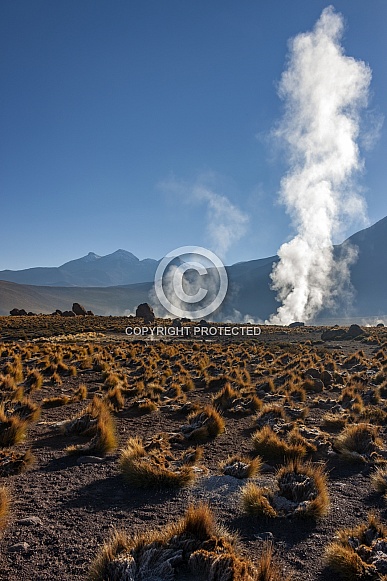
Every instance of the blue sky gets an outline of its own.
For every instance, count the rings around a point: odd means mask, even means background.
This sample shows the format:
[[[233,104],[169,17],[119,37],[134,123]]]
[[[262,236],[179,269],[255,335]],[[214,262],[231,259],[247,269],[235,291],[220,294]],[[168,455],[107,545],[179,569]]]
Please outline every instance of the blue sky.
[[[240,2],[225,0],[111,0],[3,0],[0,4],[1,125],[0,129],[1,191],[0,269],[54,266],[92,251],[102,255],[123,247],[141,258],[159,258],[178,246],[199,245],[217,249],[213,226],[225,205],[238,215],[239,236],[231,237],[222,257],[227,264],[272,255],[293,232],[289,216],[278,200],[280,180],[288,165],[269,135],[280,119],[284,108],[276,90],[286,63],[288,39],[311,29],[328,2],[317,0],[247,0]],[[332,4],[344,16],[346,25],[343,43],[346,54],[365,61],[373,69],[372,96],[364,125],[387,114],[387,3],[383,0],[340,0]],[[367,201],[370,224],[387,215],[386,176],[387,127],[383,128],[372,150],[361,150],[366,167],[358,182]],[[345,236],[365,225],[359,220],[347,225]],[[213,192],[217,204],[211,205],[205,191]]]

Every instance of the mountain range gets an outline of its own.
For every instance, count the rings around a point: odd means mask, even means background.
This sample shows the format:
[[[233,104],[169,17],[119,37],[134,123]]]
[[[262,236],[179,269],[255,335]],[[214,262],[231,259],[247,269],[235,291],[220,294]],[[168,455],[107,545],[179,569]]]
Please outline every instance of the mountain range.
[[[140,283],[153,280],[159,261],[151,259],[140,260],[130,252],[121,249],[105,256],[99,256],[92,252],[81,258],[70,261],[58,267],[38,267],[15,271],[9,270],[0,271],[0,280],[30,285],[69,287],[73,286],[82,287],[105,287]]]
[[[64,310],[71,308],[72,302],[80,302],[97,314],[130,314],[140,302],[152,302],[153,280],[159,261],[152,259],[140,260],[131,253],[124,250],[118,250],[106,256],[99,256],[91,252],[87,256],[68,262],[57,268],[47,268],[41,267],[15,271],[8,270],[0,271],[0,314],[6,315],[14,307],[36,312],[52,312],[57,308]],[[357,247],[358,259],[351,267],[352,292],[343,297],[336,310],[325,311],[319,315],[321,320],[374,317],[382,318],[387,316],[387,220],[387,216],[374,225],[356,233],[334,249],[338,257],[348,245]],[[270,274],[274,263],[279,260],[276,256],[228,265],[229,289],[221,310],[222,317],[238,320],[248,317],[264,320],[277,310],[278,304],[275,298],[275,292],[270,289]]]

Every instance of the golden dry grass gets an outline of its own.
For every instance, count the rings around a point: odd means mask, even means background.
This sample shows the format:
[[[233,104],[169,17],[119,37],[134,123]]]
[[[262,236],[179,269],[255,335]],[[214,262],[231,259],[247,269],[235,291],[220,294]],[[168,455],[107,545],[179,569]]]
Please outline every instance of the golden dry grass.
[[[194,453],[189,462],[181,462],[180,466],[173,467],[166,459],[162,451],[157,449],[147,451],[144,446],[143,441],[139,438],[130,438],[127,442],[126,446],[122,451],[119,460],[119,466],[125,480],[133,486],[140,488],[186,486],[192,484],[195,479],[195,473],[193,469],[193,465],[200,456],[200,452]]]
[[[5,486],[0,486],[0,533],[4,529],[7,523],[9,513],[10,503],[10,496],[8,490]]]
[[[0,405],[0,447],[10,447],[23,441],[26,435],[28,424],[26,420],[22,419],[16,415],[12,416],[7,415],[4,410],[4,405]]]
[[[263,428],[255,432],[252,436],[252,443],[255,452],[267,462],[277,464],[292,459],[304,457],[307,453],[307,446],[303,443],[297,443],[293,444],[289,443],[274,432],[270,426],[264,426]]]
[[[387,539],[387,528],[379,519],[376,515],[370,513],[366,522],[352,528],[347,528],[339,530],[336,534],[336,539],[326,548],[326,560],[328,565],[344,579],[349,581],[367,579],[383,580],[383,576],[379,574],[371,561],[373,554],[378,551],[378,542],[385,546]]]
[[[347,425],[337,437],[335,441],[335,447],[346,459],[356,461],[365,461],[371,457],[378,449],[382,447],[383,443],[379,436],[379,430],[377,426],[374,426],[364,423]]]
[[[91,567],[89,579],[93,581],[105,581],[109,579],[124,580],[120,571],[125,571],[126,578],[172,580],[177,578],[177,570],[183,567],[198,581],[282,581],[288,580],[274,559],[272,547],[267,545],[263,549],[262,554],[256,566],[245,557],[240,555],[235,537],[217,524],[208,505],[200,505],[196,507],[189,507],[185,516],[178,522],[160,531],[152,530],[136,536],[130,536],[123,531],[115,532],[107,543],[103,546]]]
[[[262,465],[262,459],[258,456],[253,459],[237,454],[228,456],[225,460],[220,462],[219,467],[223,474],[233,476],[237,478],[251,478],[255,476],[260,472]]]
[[[243,508],[247,514],[258,516],[273,517],[293,515],[317,519],[326,515],[329,509],[329,499],[326,474],[322,466],[298,461],[292,461],[277,471],[276,478],[277,490],[272,490],[266,487],[261,487],[251,481],[242,489],[241,498]]]

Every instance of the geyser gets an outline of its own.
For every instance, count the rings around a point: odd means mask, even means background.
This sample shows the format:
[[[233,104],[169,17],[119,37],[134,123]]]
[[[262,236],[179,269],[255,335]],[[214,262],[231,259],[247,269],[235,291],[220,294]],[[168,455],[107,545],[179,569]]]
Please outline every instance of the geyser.
[[[289,157],[289,170],[282,180],[280,195],[297,231],[295,237],[281,246],[278,253],[280,259],[271,272],[272,288],[277,291],[277,297],[282,303],[269,322],[276,324],[288,324],[292,321],[307,321],[313,319],[322,308],[330,306],[344,279],[350,275],[348,266],[354,254],[341,258],[341,263],[335,263],[333,252],[333,235],[340,231],[349,217],[364,211],[364,202],[354,188],[353,178],[362,167],[357,141],[359,137],[361,111],[367,104],[372,71],[365,63],[345,55],[340,43],[343,31],[343,18],[330,6],[324,10],[312,31],[295,37],[291,42],[288,65],[281,78],[278,93],[285,103],[284,115],[275,133],[286,146]]]

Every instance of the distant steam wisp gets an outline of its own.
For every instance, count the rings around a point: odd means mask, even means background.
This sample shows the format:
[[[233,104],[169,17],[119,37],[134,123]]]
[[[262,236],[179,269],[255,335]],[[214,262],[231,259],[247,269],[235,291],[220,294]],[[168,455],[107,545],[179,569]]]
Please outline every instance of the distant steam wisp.
[[[333,253],[333,236],[342,227],[343,219],[364,212],[364,202],[352,187],[354,174],[362,168],[357,141],[359,137],[361,111],[367,104],[372,71],[365,63],[346,56],[340,43],[343,30],[343,18],[331,7],[325,8],[312,31],[298,36],[291,41],[288,68],[283,72],[278,92],[285,102],[285,114],[275,133],[285,144],[289,153],[290,169],[281,182],[281,199],[285,204],[297,231],[296,237],[281,246],[278,253],[280,259],[271,272],[272,286],[282,304],[271,318],[269,323],[288,324],[293,320],[309,321],[324,307],[329,306],[343,279],[348,276],[348,264],[353,258],[353,252],[342,258],[342,264],[335,264]]]

